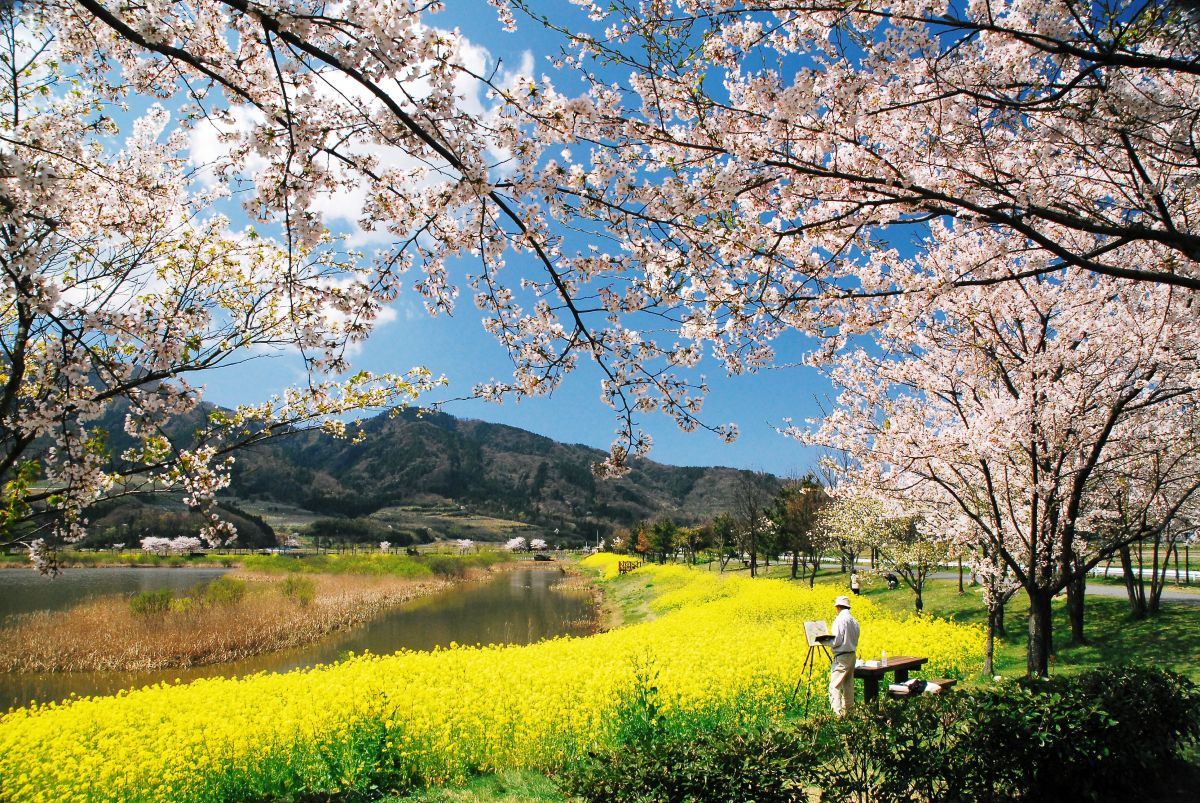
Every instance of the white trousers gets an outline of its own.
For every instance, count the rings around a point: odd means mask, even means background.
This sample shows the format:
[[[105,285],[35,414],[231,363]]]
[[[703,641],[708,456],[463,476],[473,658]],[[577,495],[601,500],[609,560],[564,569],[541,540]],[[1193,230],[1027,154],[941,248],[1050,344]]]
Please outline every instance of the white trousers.
[[[854,652],[834,655],[831,667],[829,689],[830,705],[835,715],[841,717],[847,713],[853,708],[855,700],[854,669],[856,660]]]

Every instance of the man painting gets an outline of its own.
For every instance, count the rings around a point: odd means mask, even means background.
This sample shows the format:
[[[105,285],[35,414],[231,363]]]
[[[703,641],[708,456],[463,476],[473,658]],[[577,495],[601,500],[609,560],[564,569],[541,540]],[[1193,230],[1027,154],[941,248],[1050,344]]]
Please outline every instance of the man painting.
[[[850,597],[842,595],[835,598],[834,605],[838,612],[832,624],[833,639],[830,647],[833,654],[830,675],[829,691],[831,707],[835,715],[841,717],[853,708],[855,695],[854,684],[854,672],[860,628],[858,623],[850,613]]]

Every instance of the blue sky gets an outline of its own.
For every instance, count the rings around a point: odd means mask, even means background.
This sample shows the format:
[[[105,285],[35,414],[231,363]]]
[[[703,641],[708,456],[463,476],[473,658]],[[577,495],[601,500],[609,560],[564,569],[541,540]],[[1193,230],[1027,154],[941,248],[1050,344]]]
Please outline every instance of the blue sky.
[[[504,350],[483,330],[468,291],[463,293],[454,317],[429,318],[415,297],[400,298],[393,310],[395,317],[381,326],[354,360],[355,369],[400,372],[421,364],[450,382],[427,398],[430,402],[448,400],[442,408],[447,413],[520,427],[565,442],[607,449],[618,425],[615,413],[600,400],[599,370],[585,362],[550,396],[497,404],[474,400],[452,401],[470,395],[474,383],[507,378],[512,371]],[[819,404],[828,404],[829,385],[814,369],[799,367],[779,369],[748,376],[727,377],[717,363],[708,358],[699,366],[711,388],[702,417],[709,424],[737,423],[742,434],[732,445],[707,432],[683,433],[667,415],[647,414],[637,422],[655,441],[649,458],[674,465],[721,465],[768,471],[785,477],[813,469],[817,455],[775,431],[789,416],[797,422],[819,414]],[[503,69],[515,69],[532,56],[534,75],[552,74],[561,91],[573,91],[570,78],[556,73],[548,58],[558,52],[558,39],[535,24],[521,19],[518,34],[503,33],[491,8],[482,0],[451,0],[446,11],[431,20],[441,27],[458,27],[471,43],[487,50],[491,67],[498,58]],[[281,355],[218,371],[205,379],[208,401],[226,405],[253,401],[301,378],[295,358]],[[797,338],[780,348],[779,363],[798,363],[805,345]],[[552,11],[577,16],[574,8],[563,2],[552,3]],[[460,275],[474,271],[475,266],[464,261]]]

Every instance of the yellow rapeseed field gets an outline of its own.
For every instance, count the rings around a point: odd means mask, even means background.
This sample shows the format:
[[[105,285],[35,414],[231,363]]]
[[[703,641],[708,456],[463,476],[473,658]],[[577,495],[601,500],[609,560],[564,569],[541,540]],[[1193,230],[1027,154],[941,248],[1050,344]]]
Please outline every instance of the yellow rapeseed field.
[[[831,616],[829,589],[803,589],[784,581],[732,578],[676,566],[644,566],[632,578],[653,585],[655,620],[584,638],[563,638],[528,646],[455,646],[441,650],[358,657],[335,665],[288,673],[157,686],[121,694],[15,711],[0,719],[0,788],[4,799],[23,801],[208,801],[291,795],[304,790],[327,793],[415,783],[442,784],[501,767],[552,768],[591,748],[614,745],[641,700],[653,699],[652,715],[669,723],[756,722],[804,705],[791,695],[806,652],[801,622]],[[934,619],[898,621],[866,600],[856,600],[855,614],[862,624],[861,654],[928,655],[930,674],[963,677],[979,668],[984,642],[983,632]],[[616,556],[598,555],[584,561],[608,577],[616,574]],[[824,707],[823,674],[813,676],[816,699]]]

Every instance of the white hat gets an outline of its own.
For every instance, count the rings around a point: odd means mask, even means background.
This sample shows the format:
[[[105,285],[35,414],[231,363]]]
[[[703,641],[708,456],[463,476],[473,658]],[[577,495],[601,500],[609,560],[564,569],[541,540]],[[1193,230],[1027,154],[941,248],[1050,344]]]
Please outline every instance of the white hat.
[[[835,607],[843,607],[849,609],[851,605],[849,597],[844,595],[841,595],[835,598],[834,603]]]

